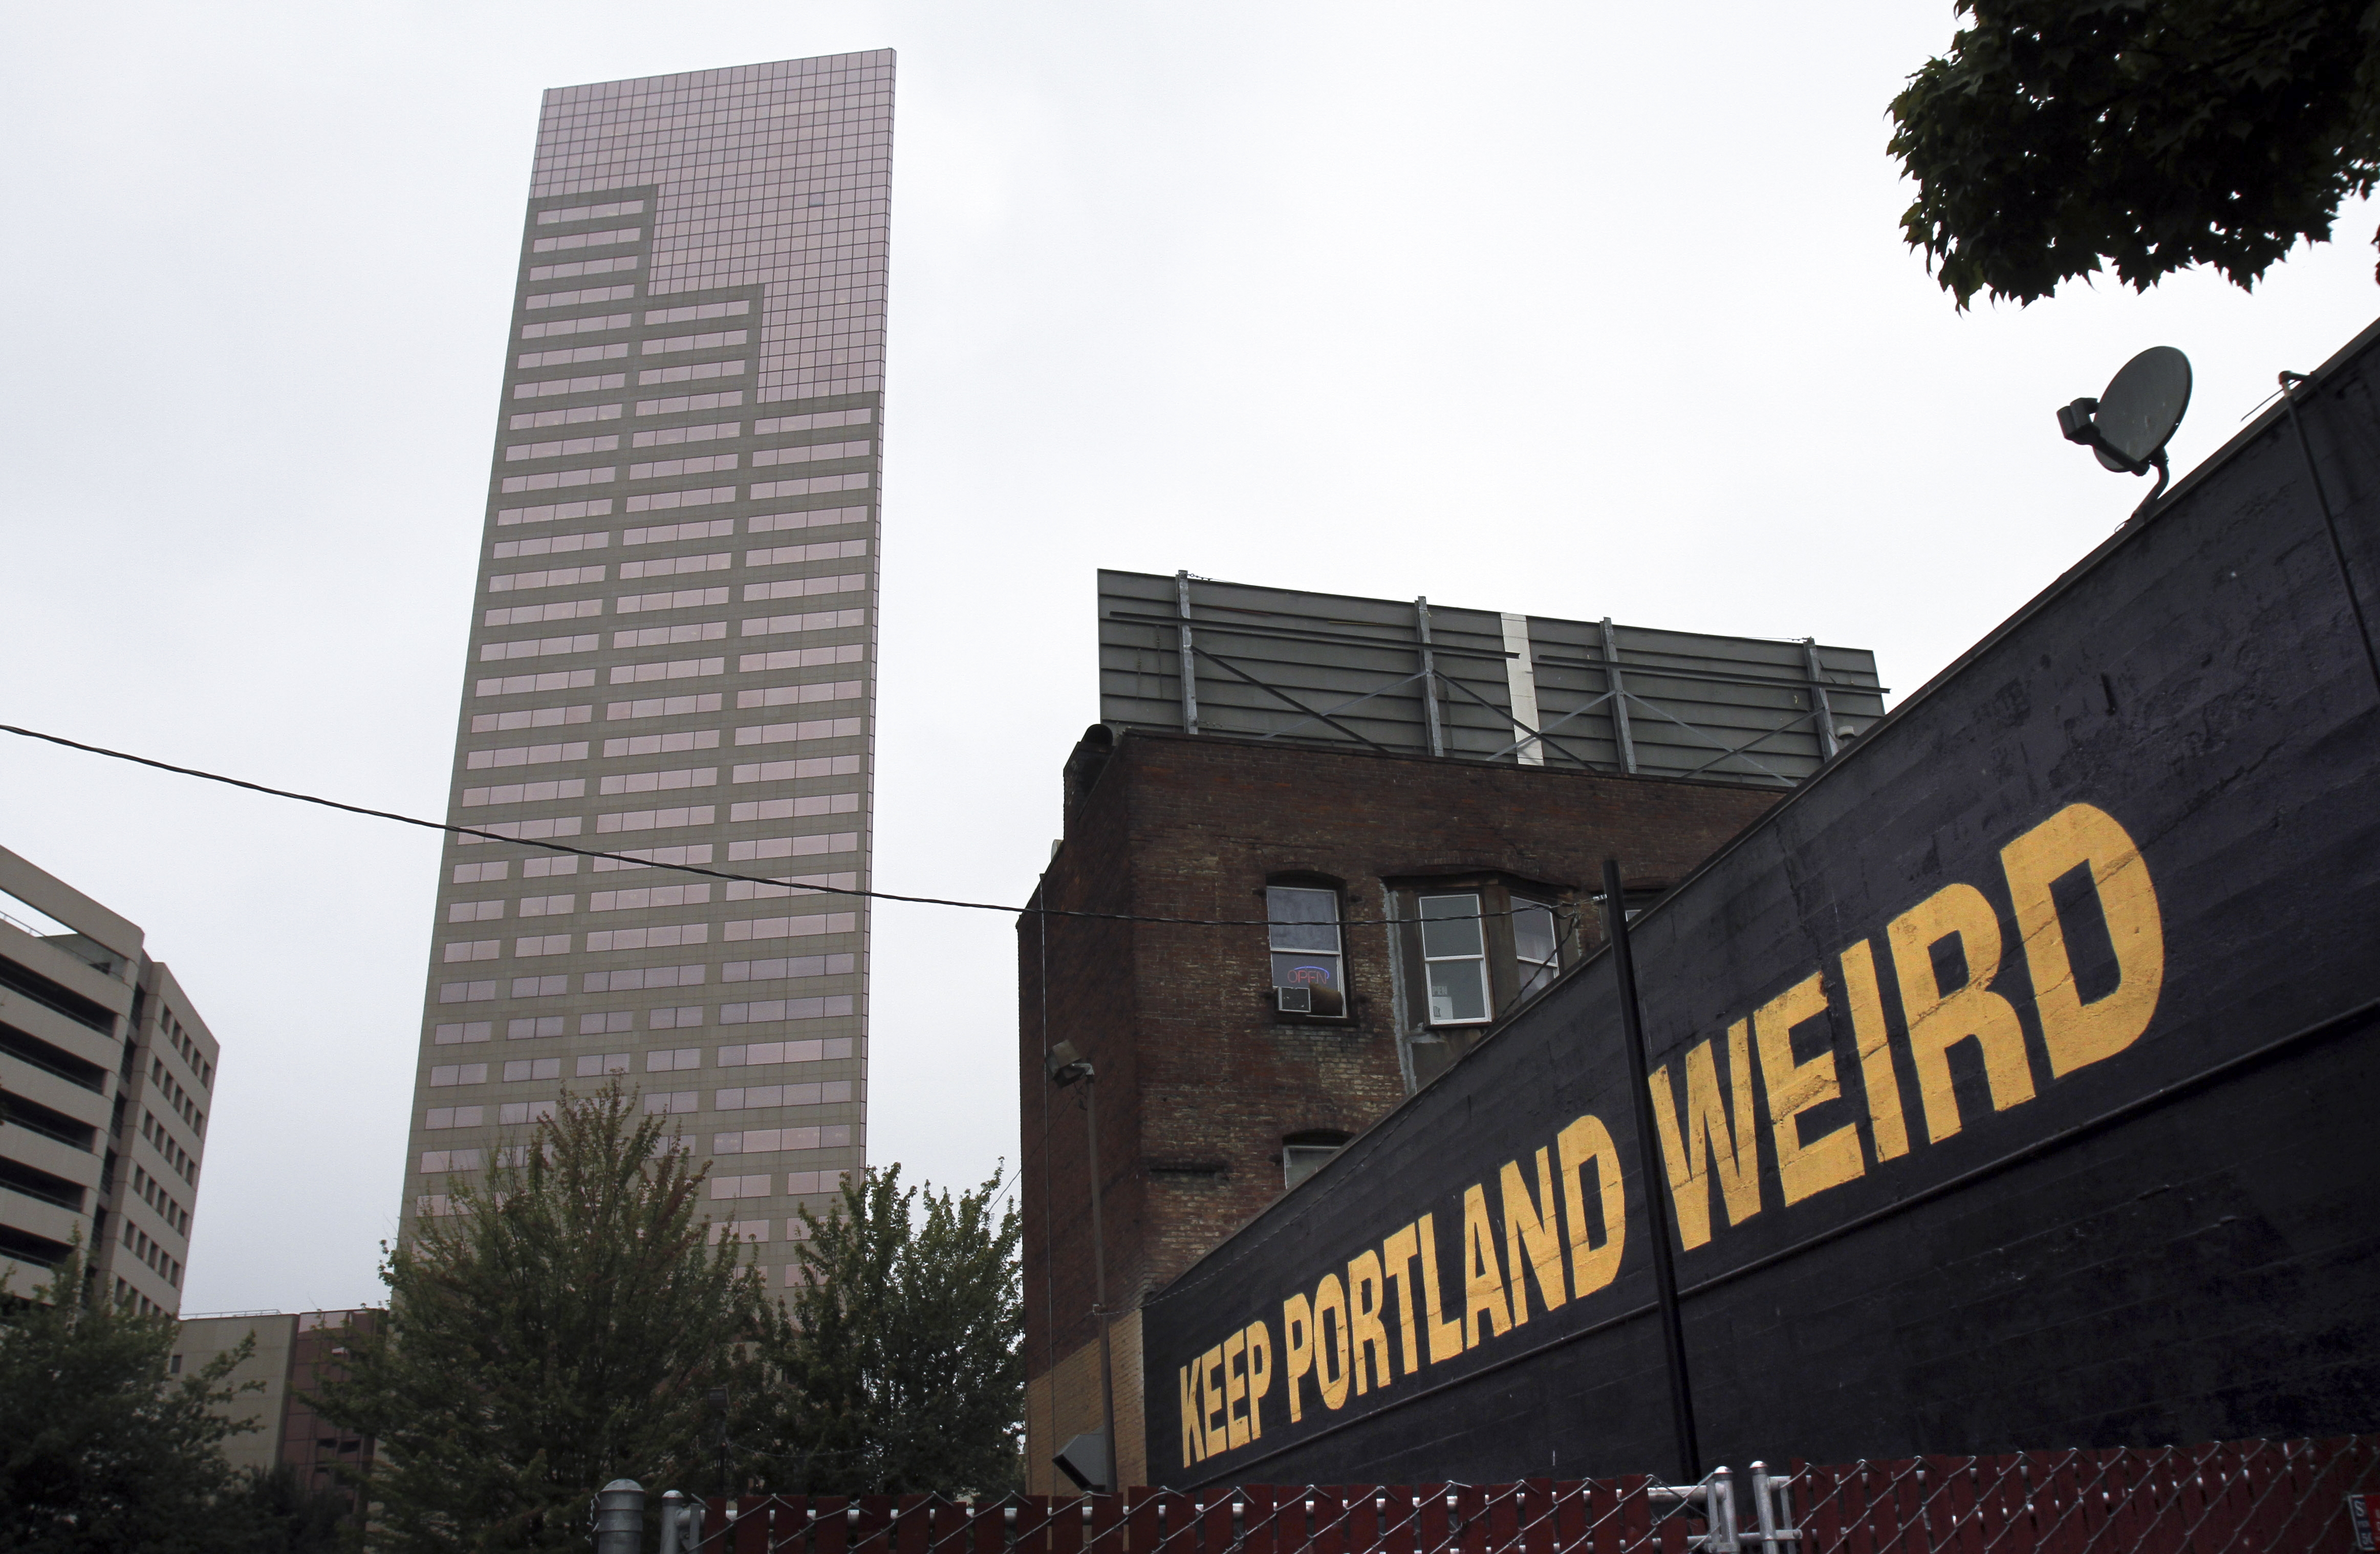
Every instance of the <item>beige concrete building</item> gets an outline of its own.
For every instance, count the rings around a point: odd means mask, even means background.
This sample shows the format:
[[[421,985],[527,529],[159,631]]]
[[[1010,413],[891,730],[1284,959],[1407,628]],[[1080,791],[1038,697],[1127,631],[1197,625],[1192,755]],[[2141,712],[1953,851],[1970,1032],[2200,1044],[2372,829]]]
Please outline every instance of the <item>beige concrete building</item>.
[[[168,967],[147,957],[141,929],[11,851],[0,847],[0,1273],[19,1294],[48,1281],[51,1270],[79,1244],[91,1253],[86,1273],[93,1288],[150,1313],[176,1313],[188,1252],[219,1047]]]
[[[266,1470],[284,1463],[293,1469],[305,1487],[324,1492],[344,1488],[340,1465],[360,1473],[370,1466],[375,1443],[325,1421],[312,1402],[321,1382],[339,1377],[347,1344],[357,1329],[369,1330],[380,1316],[375,1309],[360,1308],[298,1313],[249,1312],[203,1316],[184,1320],[170,1366],[176,1376],[191,1373],[253,1339],[253,1351],[228,1375],[227,1383],[236,1388],[256,1385],[216,1411],[250,1427],[225,1441],[224,1453],[235,1468]]]
[[[201,1317],[184,1320],[169,1366],[175,1376],[193,1374],[252,1339],[254,1350],[225,1378],[237,1395],[231,1402],[217,1405],[214,1412],[249,1427],[226,1439],[222,1451],[235,1468],[265,1470],[280,1462],[298,1318],[293,1313],[260,1312]]]

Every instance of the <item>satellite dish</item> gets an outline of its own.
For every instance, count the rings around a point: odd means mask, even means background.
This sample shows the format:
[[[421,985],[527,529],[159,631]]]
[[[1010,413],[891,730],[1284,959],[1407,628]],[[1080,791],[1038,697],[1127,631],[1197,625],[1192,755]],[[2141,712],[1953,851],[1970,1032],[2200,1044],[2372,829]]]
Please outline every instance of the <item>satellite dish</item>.
[[[2170,474],[2165,448],[2186,412],[2192,390],[2192,371],[2187,357],[2176,347],[2155,346],[2140,353],[2119,370],[2098,399],[2078,399],[2057,412],[2061,431],[2068,440],[2092,448],[2104,468],[2143,476],[2154,468],[2159,477],[2155,487],[2133,516],[2146,511],[2165,490]]]

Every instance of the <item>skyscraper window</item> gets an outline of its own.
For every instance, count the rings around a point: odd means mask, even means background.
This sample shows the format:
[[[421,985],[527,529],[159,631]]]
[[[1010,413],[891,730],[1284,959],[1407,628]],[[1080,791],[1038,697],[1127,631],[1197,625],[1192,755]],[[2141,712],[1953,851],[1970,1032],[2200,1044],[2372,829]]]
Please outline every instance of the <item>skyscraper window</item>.
[[[584,1091],[611,1079],[646,1093],[640,1109],[682,1123],[698,1156],[727,1138],[740,1159],[731,1190],[759,1217],[820,1207],[865,1156],[867,908],[817,887],[865,888],[869,877],[878,525],[893,56],[882,51],[559,89],[546,93],[518,258],[516,308],[499,342],[508,376],[494,430],[478,597],[570,585],[574,599],[480,606],[468,647],[449,814],[500,838],[452,838],[440,868],[439,926],[490,917],[487,882],[578,872],[535,840],[594,842],[649,861],[633,887],[585,896],[598,929],[438,943],[429,976],[406,1201],[411,1213],[444,1212],[452,1174],[519,1144],[567,1086]],[[735,980],[802,977],[802,997],[733,1004],[736,1054],[799,1049],[802,1083],[720,1093],[659,1089],[643,1076],[704,1066],[704,1049],[680,1045],[707,1017],[683,990],[721,980],[731,941],[795,938],[809,954],[768,963],[735,960]],[[712,677],[720,689],[605,704],[604,719],[650,720],[617,739],[497,746],[485,735],[589,722],[587,686]],[[589,631],[538,632],[529,623],[831,595],[834,609]],[[800,757],[734,767],[659,768],[639,757],[798,740]],[[552,1043],[554,1054],[490,1065],[432,1062],[498,1029]],[[724,774],[740,785],[737,803],[622,808],[616,795],[714,786]],[[804,645],[722,657],[655,653],[658,646],[797,633]],[[722,857],[747,864],[769,883],[713,888],[664,869]],[[602,564],[524,572],[518,558],[639,546],[610,577]],[[736,723],[729,710],[832,702],[834,717],[773,724]],[[474,771],[556,762],[572,775],[491,785]],[[517,917],[576,917],[580,896],[518,897]],[[762,860],[831,855],[834,875],[776,876]],[[428,1106],[429,1089],[486,1084],[487,1106]],[[752,467],[831,461],[833,473],[752,482]],[[828,539],[747,550],[744,536],[824,526]],[[867,432],[789,448],[757,441],[845,426]],[[496,960],[492,980],[454,982],[446,960]],[[797,895],[785,917],[755,918],[735,902]],[[686,450],[647,462],[596,462],[627,447]],[[654,589],[639,580],[702,573],[698,587]],[[710,1132],[707,1111],[735,1110],[735,1132]],[[616,498],[569,492],[617,482],[642,488]],[[618,329],[635,343],[554,339]],[[631,401],[628,383],[685,389]],[[492,678],[482,664],[543,659]],[[473,710],[488,696],[506,698],[504,711]],[[666,832],[662,847],[624,833]],[[485,1005],[458,1024],[453,1003]]]

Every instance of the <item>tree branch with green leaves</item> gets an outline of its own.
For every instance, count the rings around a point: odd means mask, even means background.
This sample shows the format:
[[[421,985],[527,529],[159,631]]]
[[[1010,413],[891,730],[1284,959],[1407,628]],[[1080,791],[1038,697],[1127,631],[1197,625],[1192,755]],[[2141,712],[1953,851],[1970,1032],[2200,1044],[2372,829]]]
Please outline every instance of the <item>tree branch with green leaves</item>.
[[[241,1396],[262,1386],[229,1380],[254,1352],[254,1337],[177,1376],[169,1362],[180,1341],[178,1323],[86,1289],[85,1261],[79,1248],[58,1263],[44,1284],[19,1293],[0,1276],[0,1548],[19,1554],[299,1554],[331,1548],[343,1502],[295,1482],[287,1473],[235,1472],[223,1454],[225,1441],[259,1427],[239,1416]]]
[[[391,1305],[380,1330],[351,1339],[347,1379],[323,1387],[322,1410],[337,1423],[378,1438],[380,1462],[368,1490],[379,1508],[374,1546],[412,1554],[583,1548],[589,1496],[612,1477],[707,1488],[706,1393],[714,1386],[756,1398],[766,1389],[746,1347],[770,1326],[759,1273],[698,1213],[707,1171],[614,1083],[591,1098],[567,1096],[527,1141],[500,1151],[492,1170],[451,1190],[452,1214],[418,1220],[382,1266]]]
[[[1891,104],[1891,152],[1918,188],[1901,229],[1962,310],[1977,294],[2030,304],[2066,281],[2108,269],[2137,291],[2180,269],[2207,264],[2246,289],[2301,241],[2327,241],[2341,203],[2370,193],[2380,177],[2380,5],[2344,0],[1957,0],[1965,23],[1945,55],[1927,61]]]
[[[998,1211],[999,1178],[960,1194],[902,1186],[897,1167],[848,1178],[840,1202],[823,1220],[804,1210],[800,1282],[761,1349],[781,1382],[769,1445],[774,1485],[812,1493],[996,1495],[1020,1487],[1024,1390],[1022,1286],[1017,1253],[1022,1226],[1013,1206]]]

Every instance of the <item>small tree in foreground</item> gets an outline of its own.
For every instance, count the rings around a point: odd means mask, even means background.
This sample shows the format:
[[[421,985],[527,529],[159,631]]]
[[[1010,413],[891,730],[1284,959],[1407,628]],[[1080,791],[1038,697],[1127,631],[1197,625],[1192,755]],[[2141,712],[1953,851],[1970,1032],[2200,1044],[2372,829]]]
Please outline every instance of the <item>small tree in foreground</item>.
[[[996,1214],[997,1178],[958,1196],[924,1188],[922,1218],[916,1213],[920,1189],[903,1189],[898,1165],[846,1178],[842,1202],[823,1220],[803,1211],[808,1238],[799,1244],[802,1282],[762,1348],[780,1381],[768,1448],[771,1486],[807,1492],[995,1494],[1017,1487],[1024,1393],[1019,1220],[1014,1207]]]
[[[391,1301],[381,1330],[351,1341],[347,1380],[324,1386],[323,1411],[340,1425],[378,1438],[381,1459],[368,1490],[377,1508],[375,1546],[409,1553],[583,1548],[587,1502],[596,1487],[624,1475],[651,1484],[693,1483],[701,1458],[706,1391],[748,1372],[737,1346],[763,1330],[763,1300],[758,1274],[697,1215],[705,1174],[615,1084],[589,1099],[565,1096],[526,1148],[500,1152],[497,1168],[453,1193],[454,1214],[418,1220],[381,1269]]]
[[[252,1350],[252,1342],[181,1378],[168,1375],[178,1326],[171,1317],[141,1315],[124,1305],[83,1299],[83,1260],[79,1251],[65,1258],[29,1299],[0,1285],[0,1548],[15,1554],[109,1554],[131,1548],[163,1554],[212,1554],[249,1547],[247,1519],[233,1511],[243,1486],[221,1454],[223,1441],[251,1425],[236,1423],[218,1410],[236,1398],[225,1378]]]
[[[304,1476],[292,1465],[284,1462],[265,1470],[245,1470],[237,1498],[230,1508],[236,1516],[244,1519],[249,1530],[241,1547],[251,1554],[328,1554],[349,1545],[362,1520],[352,1515],[350,1495],[338,1489],[321,1487]]]

